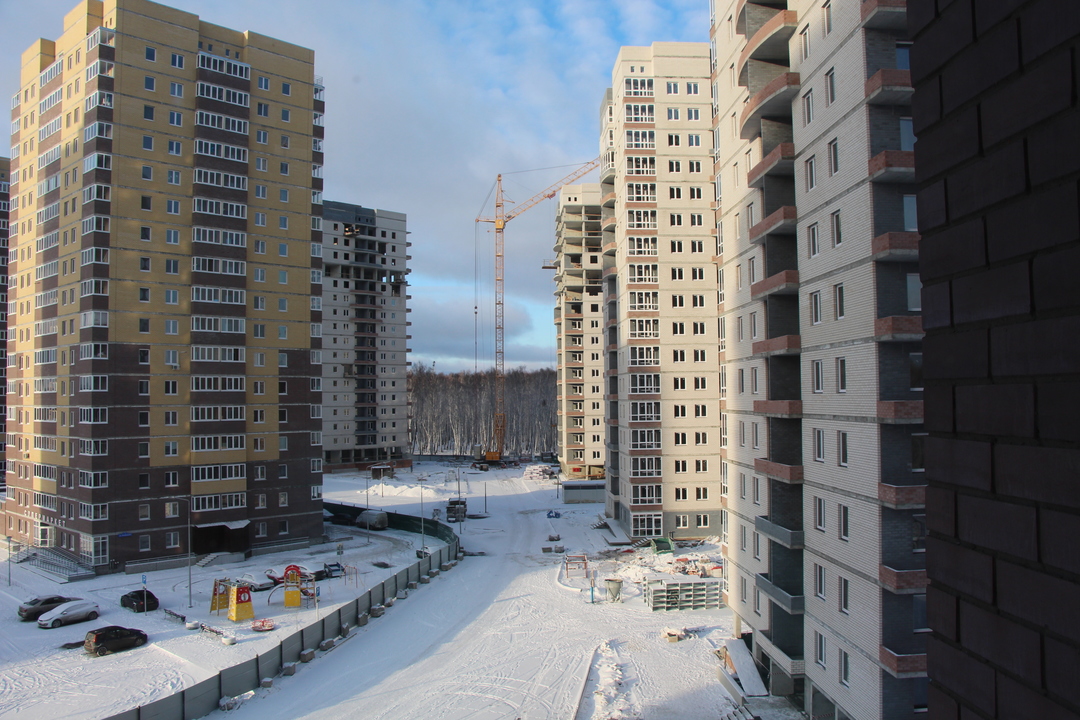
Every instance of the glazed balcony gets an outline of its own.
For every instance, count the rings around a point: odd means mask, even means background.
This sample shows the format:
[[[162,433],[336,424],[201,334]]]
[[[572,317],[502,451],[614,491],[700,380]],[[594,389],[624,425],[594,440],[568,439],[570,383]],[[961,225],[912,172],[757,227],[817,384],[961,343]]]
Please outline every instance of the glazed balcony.
[[[748,41],[738,61],[737,70],[741,76],[750,59],[789,65],[788,52],[790,38],[794,35],[798,23],[798,13],[793,10],[781,10],[761,26]]]
[[[798,73],[785,72],[777,76],[749,99],[740,118],[740,137],[745,140],[755,139],[760,133],[760,121],[768,117],[785,117],[790,118],[792,102],[799,92],[801,85],[801,79]]]
[[[772,295],[797,295],[799,288],[799,273],[795,270],[784,270],[751,285],[751,300],[757,300]]]
[[[861,21],[863,26],[870,29],[890,30],[907,32],[906,0],[863,0],[861,10]]]
[[[865,97],[868,104],[877,105],[910,105],[913,93],[910,70],[906,70],[882,68],[865,81]]]
[[[786,142],[779,144],[772,150],[755,166],[747,173],[747,183],[750,187],[761,188],[765,183],[765,178],[771,176],[790,178],[794,176],[794,168],[795,152],[793,143]]]
[[[915,183],[915,159],[913,151],[895,150],[885,150],[870,158],[868,162],[868,169],[869,179],[874,182],[889,183]]]

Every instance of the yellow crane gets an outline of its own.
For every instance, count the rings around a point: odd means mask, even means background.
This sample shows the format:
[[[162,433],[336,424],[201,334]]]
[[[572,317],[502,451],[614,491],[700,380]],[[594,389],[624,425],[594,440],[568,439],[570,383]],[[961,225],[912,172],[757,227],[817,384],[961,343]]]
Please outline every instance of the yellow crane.
[[[492,441],[485,455],[487,461],[499,461],[502,457],[506,430],[504,352],[504,230],[508,222],[544,200],[551,198],[563,187],[574,182],[599,166],[601,159],[596,158],[578,168],[573,172],[527,200],[514,206],[511,210],[506,211],[502,183],[502,174],[497,175],[495,201],[495,213],[493,217],[477,216],[476,222],[493,223],[495,231],[495,406]]]

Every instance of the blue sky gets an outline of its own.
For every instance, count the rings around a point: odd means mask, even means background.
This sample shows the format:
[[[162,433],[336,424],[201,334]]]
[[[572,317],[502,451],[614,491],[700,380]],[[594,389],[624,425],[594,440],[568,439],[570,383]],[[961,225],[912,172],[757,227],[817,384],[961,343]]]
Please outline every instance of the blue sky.
[[[169,4],[200,15],[205,21],[242,30],[247,29],[315,49],[316,73],[324,77],[327,90],[325,198],[407,213],[412,244],[413,362],[436,362],[439,370],[471,369],[478,353],[480,369],[491,366],[493,355],[493,266],[490,224],[476,227],[475,216],[493,212],[484,202],[498,173],[514,173],[503,181],[509,200],[523,201],[598,154],[598,110],[619,46],[666,41],[708,41],[708,0],[308,0],[177,0]],[[506,366],[554,365],[552,272],[540,269],[544,259],[552,257],[555,203],[547,200],[507,225]],[[8,52],[0,69],[0,97],[10,97],[18,87],[18,54],[37,38],[58,36],[64,14],[74,7],[74,0],[0,0],[0,25]],[[474,306],[479,296],[479,343],[474,332]]]

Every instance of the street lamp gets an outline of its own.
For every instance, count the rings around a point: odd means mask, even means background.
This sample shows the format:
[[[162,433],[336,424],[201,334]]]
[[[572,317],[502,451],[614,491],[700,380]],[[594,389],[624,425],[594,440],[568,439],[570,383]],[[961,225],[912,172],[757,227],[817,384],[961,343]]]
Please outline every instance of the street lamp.
[[[370,500],[369,493],[370,477],[366,476],[365,479],[365,509],[364,513],[367,539],[365,544],[370,544],[371,540],[370,531]]]

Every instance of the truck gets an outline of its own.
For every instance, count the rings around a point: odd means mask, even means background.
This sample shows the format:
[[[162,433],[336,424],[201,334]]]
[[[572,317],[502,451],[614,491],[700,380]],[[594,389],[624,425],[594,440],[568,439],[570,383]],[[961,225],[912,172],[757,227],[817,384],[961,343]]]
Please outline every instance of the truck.
[[[464,521],[467,511],[467,501],[463,499],[452,499],[448,501],[446,513],[446,518],[448,522],[459,522]]]

